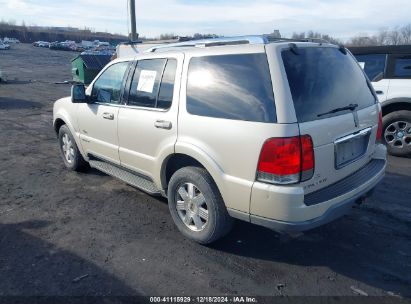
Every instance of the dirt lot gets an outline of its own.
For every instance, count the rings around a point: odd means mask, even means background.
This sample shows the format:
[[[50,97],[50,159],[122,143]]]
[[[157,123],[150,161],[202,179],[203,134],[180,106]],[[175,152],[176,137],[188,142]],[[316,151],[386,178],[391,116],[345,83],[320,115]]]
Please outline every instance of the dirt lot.
[[[232,232],[224,239],[209,247],[200,246],[184,238],[173,225],[165,200],[151,197],[113,178],[92,170],[81,174],[67,171],[63,167],[52,125],[52,105],[54,100],[69,95],[70,85],[53,83],[70,79],[70,60],[75,53],[36,48],[29,45],[13,45],[10,51],[0,51],[0,68],[10,81],[0,86],[0,295],[270,295],[355,295],[359,290],[371,295],[411,297],[411,159],[390,157],[387,175],[367,203],[355,208],[351,214],[331,224],[314,230],[296,239],[285,237],[260,227],[238,222]]]

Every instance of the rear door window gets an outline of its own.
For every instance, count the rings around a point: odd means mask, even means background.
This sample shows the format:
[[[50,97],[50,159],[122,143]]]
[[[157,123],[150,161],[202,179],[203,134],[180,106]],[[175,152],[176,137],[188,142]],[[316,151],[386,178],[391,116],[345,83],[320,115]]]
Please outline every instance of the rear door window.
[[[147,59],[138,61],[131,84],[128,100],[128,105],[151,108],[170,109],[173,97],[175,77],[177,65],[177,59]]]
[[[173,96],[175,79],[177,64],[177,60],[173,59],[168,59],[163,75],[160,86],[157,103],[157,108],[165,109],[169,109],[171,107]]]
[[[219,118],[238,120],[261,122],[276,122],[276,116],[272,85],[266,54],[242,54],[196,57],[192,58],[189,65],[187,89],[187,111],[191,114]]]
[[[369,54],[365,55],[357,55],[355,56],[357,60],[364,70],[371,82],[374,78],[381,73],[384,73],[386,62],[387,55],[385,54]]]
[[[372,92],[369,84],[363,72],[353,57],[348,52],[345,56],[338,48],[324,47],[308,47],[304,48],[298,48],[297,54],[289,50],[282,51],[282,56],[292,96],[297,118],[299,122],[306,122],[339,115],[350,112],[350,110],[343,111],[322,115],[322,114],[341,107],[345,107],[351,104],[358,104],[357,110],[370,106],[376,103],[376,99]]]
[[[400,56],[402,57],[397,57],[395,60],[394,77],[400,77],[411,78],[411,56]]]
[[[138,61],[131,85],[130,93],[129,96],[128,105],[144,107],[155,108],[156,104],[159,87],[163,71],[167,60],[165,59],[150,59],[146,60],[142,60]]]

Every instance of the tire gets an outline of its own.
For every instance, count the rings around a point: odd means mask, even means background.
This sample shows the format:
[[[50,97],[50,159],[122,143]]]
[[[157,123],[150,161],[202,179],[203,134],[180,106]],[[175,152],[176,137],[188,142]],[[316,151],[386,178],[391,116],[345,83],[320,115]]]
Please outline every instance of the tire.
[[[383,141],[387,147],[388,153],[395,156],[404,156],[411,155],[411,111],[405,110],[400,111],[392,112],[388,114],[383,117]]]
[[[84,159],[81,154],[71,133],[69,129],[66,125],[62,125],[59,130],[58,136],[59,146],[62,158],[66,168],[73,171],[81,171],[88,167],[88,163]],[[69,157],[66,152],[69,148]]]
[[[224,236],[231,230],[233,219],[229,216],[219,190],[210,175],[205,169],[197,167],[185,167],[175,172],[170,180],[168,188],[168,203],[170,212],[174,222],[177,227],[184,236],[201,244],[209,244]],[[192,196],[194,199],[190,200],[190,184],[193,185]],[[182,187],[186,192],[182,191]],[[180,193],[184,193],[183,197]]]

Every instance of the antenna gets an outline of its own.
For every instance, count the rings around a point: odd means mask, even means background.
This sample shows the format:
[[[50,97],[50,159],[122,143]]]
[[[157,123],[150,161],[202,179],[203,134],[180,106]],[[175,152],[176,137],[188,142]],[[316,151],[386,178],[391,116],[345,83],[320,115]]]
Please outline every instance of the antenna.
[[[131,42],[136,42],[138,39],[138,34],[136,28],[136,21],[135,4],[135,0],[129,0],[130,15],[131,29],[131,36],[130,38]]]

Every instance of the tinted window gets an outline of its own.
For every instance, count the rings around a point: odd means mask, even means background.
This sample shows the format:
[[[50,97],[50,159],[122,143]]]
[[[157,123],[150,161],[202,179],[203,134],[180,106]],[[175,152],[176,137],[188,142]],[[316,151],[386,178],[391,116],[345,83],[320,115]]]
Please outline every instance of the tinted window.
[[[133,78],[130,91],[128,104],[134,106],[149,107],[154,108],[156,105],[157,97],[161,78],[167,59],[150,59],[148,60],[142,60],[138,61],[137,66]]]
[[[266,55],[264,54],[242,54],[238,55],[209,56],[192,58],[189,67],[187,89],[187,111],[192,114],[220,118],[262,122],[276,122],[276,117],[272,85]]]
[[[299,122],[310,121],[348,113],[349,110],[326,115],[319,115],[331,110],[351,104],[358,104],[357,110],[370,106],[376,102],[375,98],[360,67],[351,55],[347,54],[345,55],[336,48],[314,47],[308,48],[298,48],[298,55],[289,50],[283,51],[282,56],[292,95],[297,118]]]
[[[120,103],[120,98],[122,87],[123,80],[127,69],[129,65],[129,62],[122,62],[120,63],[114,64],[107,68],[100,76],[96,81],[93,86],[92,93],[92,100],[95,101],[105,103],[112,103],[116,104]]]
[[[411,77],[411,56],[402,56],[404,57],[399,57],[395,59],[395,65],[394,76],[397,77]]]
[[[171,107],[172,99],[173,99],[174,85],[176,71],[177,61],[174,59],[169,59],[166,64],[161,82],[157,103],[157,108],[167,109]]]
[[[355,56],[357,60],[363,68],[365,72],[370,80],[371,81],[379,74],[384,71],[386,63],[386,55],[384,54],[370,54],[368,55],[357,55]]]

